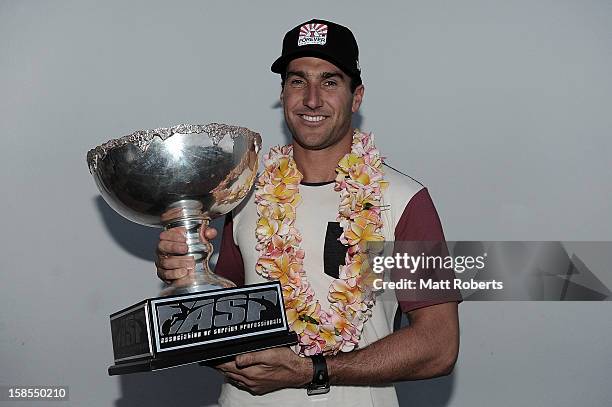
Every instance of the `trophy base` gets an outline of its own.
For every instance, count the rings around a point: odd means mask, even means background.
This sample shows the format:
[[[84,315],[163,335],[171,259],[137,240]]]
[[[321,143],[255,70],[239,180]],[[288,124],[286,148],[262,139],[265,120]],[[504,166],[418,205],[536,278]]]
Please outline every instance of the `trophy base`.
[[[214,365],[230,359],[239,354],[281,346],[289,346],[297,343],[297,335],[288,328],[280,283],[276,281],[233,288],[228,288],[147,299],[110,316],[115,364],[108,369],[109,375],[116,375],[157,370],[197,362]]]
[[[226,344],[216,347],[211,347],[205,350],[193,352],[186,352],[182,354],[165,357],[153,357],[129,363],[116,364],[108,368],[108,375],[119,375],[152,371],[170,368],[198,362],[203,366],[214,366],[229,360],[233,359],[234,356],[244,353],[268,349],[273,347],[290,346],[297,343],[297,335],[293,332],[279,334],[252,340],[246,340],[232,344]]]

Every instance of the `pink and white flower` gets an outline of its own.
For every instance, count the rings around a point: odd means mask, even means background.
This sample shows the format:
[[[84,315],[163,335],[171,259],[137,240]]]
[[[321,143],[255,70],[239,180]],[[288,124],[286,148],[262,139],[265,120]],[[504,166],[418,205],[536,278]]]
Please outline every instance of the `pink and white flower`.
[[[382,241],[381,192],[388,184],[383,180],[382,159],[373,142],[372,135],[355,130],[351,151],[338,162],[335,190],[340,193],[338,220],[343,230],[339,240],[348,247],[345,265],[340,268],[339,277],[330,284],[328,296],[330,311],[324,310],[315,298],[303,267],[304,252],[300,247],[302,236],[295,226],[296,212],[301,200],[299,187],[302,177],[293,159],[292,145],[274,147],[264,158],[264,171],[258,179],[255,198],[259,218],[256,230],[257,250],[261,253],[255,270],[263,277],[281,282],[288,323],[290,327],[300,337],[295,351],[306,356],[350,351],[357,347],[364,324],[371,315],[371,309],[375,302],[375,291],[370,287],[372,275],[367,262],[366,248],[367,242]]]

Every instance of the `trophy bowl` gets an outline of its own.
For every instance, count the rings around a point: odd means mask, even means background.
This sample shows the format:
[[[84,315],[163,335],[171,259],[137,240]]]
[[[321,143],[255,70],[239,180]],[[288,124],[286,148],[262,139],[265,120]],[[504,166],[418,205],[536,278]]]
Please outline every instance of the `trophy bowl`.
[[[258,154],[261,148],[261,136],[247,128],[216,123],[206,125],[195,125],[183,124],[171,127],[137,131],[121,138],[111,140],[89,151],[86,157],[89,169],[103,198],[114,210],[129,220],[144,225],[169,229],[182,226],[187,230],[188,255],[194,256],[196,263],[195,272],[174,282],[161,292],[163,296],[197,292],[220,288],[235,287],[234,283],[211,272],[208,261],[212,253],[211,243],[203,244],[199,238],[199,231],[203,224],[207,226],[210,220],[228,213],[240,203],[252,188],[258,167]]]

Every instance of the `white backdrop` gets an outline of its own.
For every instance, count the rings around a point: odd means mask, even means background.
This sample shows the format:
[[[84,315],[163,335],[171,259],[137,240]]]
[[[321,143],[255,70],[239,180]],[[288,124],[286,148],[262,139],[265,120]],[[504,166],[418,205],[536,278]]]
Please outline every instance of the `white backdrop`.
[[[279,79],[268,67],[279,54],[283,32],[313,17],[331,19],[351,27],[359,41],[366,96],[358,122],[364,130],[372,130],[389,163],[428,185],[450,240],[612,240],[610,164],[612,83],[612,4],[605,1],[393,1],[381,3],[350,1],[270,2],[32,1],[1,0],[0,5],[0,109],[2,212],[0,307],[0,385],[69,385],[71,401],[56,405],[119,406],[205,405],[216,402],[221,378],[213,371],[196,366],[119,378],[106,376],[112,358],[108,314],[159,291],[152,261],[158,231],[132,224],[116,215],[99,196],[85,163],[87,149],[135,130],[184,123],[229,122],[259,130],[266,146],[284,142],[282,113],[278,105]],[[612,368],[610,303],[469,303],[461,304],[461,354],[454,374],[446,378],[398,385],[402,406],[605,406],[612,398],[609,376]],[[593,271],[611,287],[609,265]]]

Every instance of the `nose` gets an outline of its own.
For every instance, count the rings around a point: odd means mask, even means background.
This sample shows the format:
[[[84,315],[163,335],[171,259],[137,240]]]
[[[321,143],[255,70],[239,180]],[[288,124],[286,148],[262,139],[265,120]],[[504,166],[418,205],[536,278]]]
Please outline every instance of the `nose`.
[[[313,110],[321,107],[322,105],[320,94],[320,89],[316,86],[307,86],[305,90],[303,105]]]

